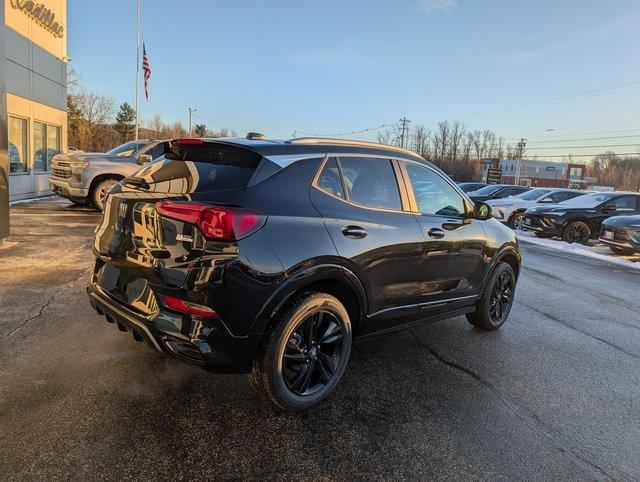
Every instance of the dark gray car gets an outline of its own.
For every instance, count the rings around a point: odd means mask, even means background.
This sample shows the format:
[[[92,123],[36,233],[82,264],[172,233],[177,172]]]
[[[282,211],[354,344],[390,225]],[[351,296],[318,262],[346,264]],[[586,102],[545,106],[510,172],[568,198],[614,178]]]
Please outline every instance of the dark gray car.
[[[161,156],[164,152],[165,141],[153,140],[138,140],[123,144],[105,153],[91,153],[76,151],[55,155],[52,160],[52,172],[49,182],[51,191],[78,204],[92,204],[101,211],[103,208],[103,199],[106,192],[119,181],[137,172],[141,166]]]

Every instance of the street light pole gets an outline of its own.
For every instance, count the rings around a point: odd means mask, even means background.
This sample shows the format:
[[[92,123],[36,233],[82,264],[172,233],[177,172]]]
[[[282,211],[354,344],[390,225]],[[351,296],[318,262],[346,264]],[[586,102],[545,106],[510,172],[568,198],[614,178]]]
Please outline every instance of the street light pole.
[[[198,110],[196,109],[194,109],[190,107],[188,109],[189,113],[188,132],[188,137],[191,137],[192,135],[192,114]]]

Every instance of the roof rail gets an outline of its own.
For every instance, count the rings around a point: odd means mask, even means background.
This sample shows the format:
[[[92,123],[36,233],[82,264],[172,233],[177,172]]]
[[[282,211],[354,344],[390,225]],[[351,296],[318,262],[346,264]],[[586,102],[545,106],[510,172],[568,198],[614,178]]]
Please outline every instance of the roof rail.
[[[384,149],[392,151],[398,151],[413,155],[414,156],[421,157],[416,153],[407,149],[374,142],[353,140],[313,137],[299,137],[290,139],[284,142],[292,144],[297,144],[320,145],[324,144],[331,145],[346,145],[364,147],[370,147],[380,149]]]

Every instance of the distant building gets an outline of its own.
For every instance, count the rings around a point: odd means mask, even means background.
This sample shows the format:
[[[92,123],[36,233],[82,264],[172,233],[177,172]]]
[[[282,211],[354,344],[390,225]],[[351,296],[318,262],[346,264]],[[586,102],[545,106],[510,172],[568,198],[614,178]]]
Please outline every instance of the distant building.
[[[581,189],[587,188],[588,184],[584,176],[586,168],[585,164],[567,163],[563,163],[541,160],[504,160],[499,163],[502,170],[502,182],[506,184],[515,184],[532,187],[559,187]]]

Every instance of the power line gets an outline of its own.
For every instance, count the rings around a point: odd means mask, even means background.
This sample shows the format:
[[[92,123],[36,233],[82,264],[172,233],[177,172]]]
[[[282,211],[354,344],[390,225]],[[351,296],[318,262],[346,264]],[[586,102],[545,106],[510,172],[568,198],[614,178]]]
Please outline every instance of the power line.
[[[603,152],[595,154],[580,154],[570,153],[562,155],[549,155],[539,156],[542,158],[563,158],[586,157],[595,157],[604,154]],[[640,152],[618,153],[617,152],[613,155],[619,156],[623,156],[640,155]]]
[[[550,140],[546,140],[528,141],[531,143],[546,143],[567,142],[575,142],[582,141],[601,140],[618,139],[627,138],[636,138],[640,137],[640,134],[636,134],[634,135],[611,136],[603,137],[577,138],[570,139]]]
[[[537,147],[527,148],[530,150],[540,150],[563,149],[572,149],[595,148],[601,148],[624,147],[633,147],[640,146],[640,141],[639,143],[627,144],[602,145],[597,145],[575,146],[566,146],[544,147]]]
[[[383,124],[378,126],[364,129],[351,131],[347,132],[333,133],[315,134],[307,132],[300,130],[294,130],[294,133],[299,133],[307,136],[316,137],[335,137],[352,135],[375,131],[385,128],[390,127],[394,127],[389,124]]]

